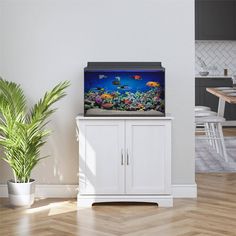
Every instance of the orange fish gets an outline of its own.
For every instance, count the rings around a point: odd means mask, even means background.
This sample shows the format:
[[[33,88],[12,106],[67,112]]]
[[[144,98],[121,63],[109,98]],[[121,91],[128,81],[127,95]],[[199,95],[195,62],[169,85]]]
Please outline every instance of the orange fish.
[[[106,109],[110,108],[114,105],[111,103],[105,103],[101,105],[103,106],[102,107]]]
[[[135,75],[131,77],[136,80],[141,80],[142,79],[140,75]]]
[[[105,93],[101,95],[101,99],[112,99],[114,97],[112,95]]]
[[[131,104],[132,102],[128,99],[126,99],[122,101],[126,104]]]
[[[150,81],[146,83],[147,86],[152,87],[160,87],[160,83],[151,81]]]
[[[140,103],[136,106],[141,109],[144,108],[144,105]]]

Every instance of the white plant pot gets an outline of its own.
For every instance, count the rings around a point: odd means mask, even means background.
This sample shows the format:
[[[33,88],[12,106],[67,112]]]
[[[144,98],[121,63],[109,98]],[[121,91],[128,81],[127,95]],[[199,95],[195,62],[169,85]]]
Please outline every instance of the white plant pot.
[[[10,204],[13,206],[21,207],[24,206],[29,207],[34,203],[35,185],[35,180],[31,179],[29,183],[16,183],[11,180],[7,182],[8,188],[8,192]]]

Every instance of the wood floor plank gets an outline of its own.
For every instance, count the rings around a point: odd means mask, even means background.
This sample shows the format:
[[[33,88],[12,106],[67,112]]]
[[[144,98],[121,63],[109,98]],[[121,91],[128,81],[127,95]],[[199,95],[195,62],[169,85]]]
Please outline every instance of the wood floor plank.
[[[10,208],[7,199],[0,199],[0,234],[6,236],[32,236],[49,236],[53,235],[60,236],[71,236],[75,235],[84,236],[180,236],[236,236],[236,173],[222,174],[224,173],[214,174],[197,174],[196,179],[198,186],[198,199],[174,199],[174,208],[159,208],[153,204],[127,204],[123,203],[117,204],[97,204],[90,208],[77,208],[76,199],[48,199],[38,200],[30,209]]]

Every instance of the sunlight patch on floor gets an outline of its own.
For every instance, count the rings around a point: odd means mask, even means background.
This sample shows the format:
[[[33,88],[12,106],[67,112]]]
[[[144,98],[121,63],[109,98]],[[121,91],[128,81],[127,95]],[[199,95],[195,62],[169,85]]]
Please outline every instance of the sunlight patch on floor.
[[[60,202],[50,203],[44,206],[37,207],[29,209],[28,209],[24,212],[28,214],[40,213],[38,212],[48,211],[48,216],[56,215],[60,214],[69,213],[67,212],[77,211],[75,203],[73,203],[69,201],[62,201],[64,202]]]

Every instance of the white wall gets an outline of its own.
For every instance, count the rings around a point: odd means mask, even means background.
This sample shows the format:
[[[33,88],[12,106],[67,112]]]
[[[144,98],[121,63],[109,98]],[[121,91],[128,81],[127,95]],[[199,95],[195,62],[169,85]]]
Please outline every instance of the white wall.
[[[162,61],[166,71],[166,104],[167,112],[172,113],[175,119],[173,123],[173,151],[172,178],[174,184],[194,183],[194,129],[193,122],[194,86],[194,0],[70,0],[0,0],[2,10],[1,21],[1,53],[2,61],[0,75],[6,79],[14,81],[22,85],[31,104],[37,101],[42,94],[61,80],[70,80],[72,85],[68,90],[68,96],[56,105],[60,108],[54,116],[50,126],[54,129],[54,133],[49,140],[48,144],[43,150],[43,154],[51,154],[50,158],[44,160],[34,171],[33,176],[40,183],[56,183],[72,184],[77,183],[77,150],[78,146],[75,139],[75,118],[76,114],[83,111],[83,68],[88,61]],[[4,183],[10,178],[11,174],[5,164],[0,163],[0,183]],[[99,138],[107,139],[98,135]]]

